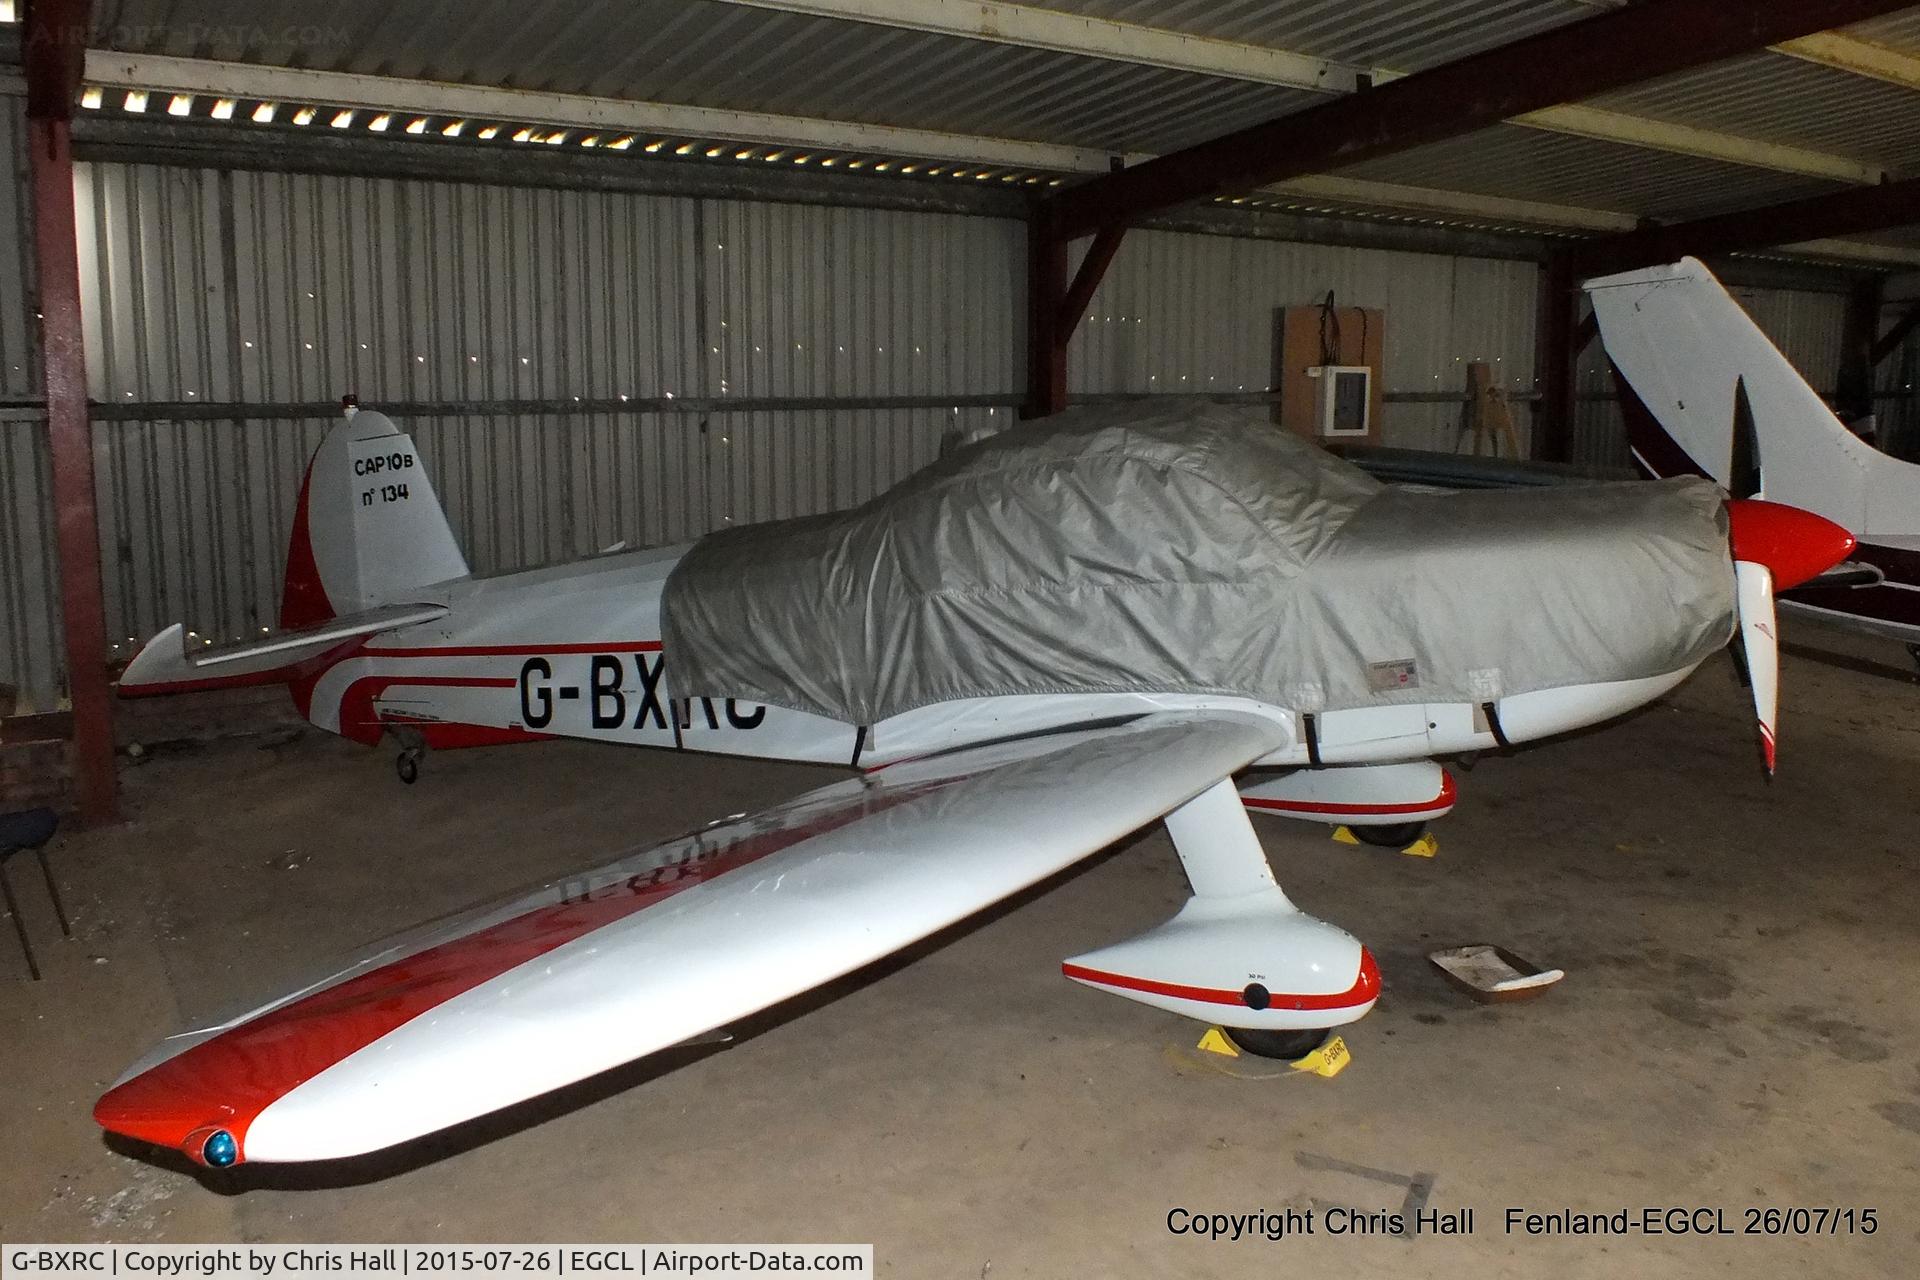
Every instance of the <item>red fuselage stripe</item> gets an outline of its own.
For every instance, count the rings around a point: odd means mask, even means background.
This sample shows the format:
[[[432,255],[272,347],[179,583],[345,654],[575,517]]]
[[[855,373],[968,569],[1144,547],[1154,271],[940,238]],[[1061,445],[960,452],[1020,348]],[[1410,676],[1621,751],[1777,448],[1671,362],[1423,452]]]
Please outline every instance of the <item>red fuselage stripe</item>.
[[[1451,806],[1451,801],[1443,796],[1422,803],[1394,804],[1329,803],[1300,801],[1283,801],[1243,796],[1243,803],[1250,808],[1269,811],[1321,814],[1332,816],[1351,815],[1393,815],[1425,813]]]
[[[118,695],[127,698],[261,686],[289,682],[297,676],[297,669],[292,666],[281,666],[262,671],[228,676],[211,676],[204,678],[117,686]]]
[[[660,641],[566,644],[371,648],[360,645],[350,656],[401,658],[428,658],[635,653],[657,653],[663,648]],[[119,686],[120,697],[139,697],[295,682],[317,674],[311,660],[241,675],[207,677],[200,679]],[[497,683],[454,678],[408,677],[408,684],[469,684],[473,687],[512,687],[512,679]],[[330,651],[324,666],[332,666],[337,652]]]
[[[1216,1005],[1246,1006],[1244,991],[1190,986],[1095,970],[1066,962],[1061,968],[1066,977],[1100,985]],[[1380,986],[1378,970],[1370,954],[1363,950],[1361,964],[1353,985],[1345,992],[1323,995],[1271,994],[1268,1008],[1286,1011],[1345,1009],[1372,1002],[1378,997]]]
[[[1247,807],[1267,811],[1307,813],[1332,816],[1391,815],[1422,814],[1452,807],[1458,798],[1452,775],[1442,770],[1441,790],[1433,800],[1413,803],[1347,803],[1281,800],[1242,795],[1243,802]]]
[[[380,675],[361,676],[354,680],[340,696],[338,732],[344,737],[370,745],[377,744],[382,733],[383,720],[374,707],[374,700],[394,686],[511,689],[518,685],[513,677],[413,675]]]

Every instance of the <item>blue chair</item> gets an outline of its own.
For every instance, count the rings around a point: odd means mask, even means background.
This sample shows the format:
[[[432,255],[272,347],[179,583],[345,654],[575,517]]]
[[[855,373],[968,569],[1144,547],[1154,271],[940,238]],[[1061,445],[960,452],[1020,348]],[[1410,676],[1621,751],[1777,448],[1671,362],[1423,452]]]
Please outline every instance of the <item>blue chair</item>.
[[[15,854],[31,850],[36,855],[64,936],[72,937],[69,921],[46,857],[45,846],[57,830],[58,817],[51,809],[38,808],[0,815],[0,892],[4,892],[5,904],[12,919],[33,981],[41,980],[41,974],[5,868]]]

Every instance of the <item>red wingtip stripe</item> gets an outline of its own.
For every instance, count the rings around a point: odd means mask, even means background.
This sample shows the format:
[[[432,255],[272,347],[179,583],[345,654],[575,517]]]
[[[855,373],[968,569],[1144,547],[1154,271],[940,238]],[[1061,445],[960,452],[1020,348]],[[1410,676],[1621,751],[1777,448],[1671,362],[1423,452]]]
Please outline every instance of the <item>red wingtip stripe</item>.
[[[802,842],[964,780],[952,777],[858,799],[789,827],[751,834],[706,861],[664,865],[657,877],[636,876],[606,890],[543,905],[482,930],[412,954],[287,1003],[203,1041],[109,1090],[96,1104],[93,1117],[105,1130],[179,1150],[217,1127],[229,1131],[244,1154],[249,1127],[267,1107],[313,1077],[430,1010],[514,968],[687,889]]]

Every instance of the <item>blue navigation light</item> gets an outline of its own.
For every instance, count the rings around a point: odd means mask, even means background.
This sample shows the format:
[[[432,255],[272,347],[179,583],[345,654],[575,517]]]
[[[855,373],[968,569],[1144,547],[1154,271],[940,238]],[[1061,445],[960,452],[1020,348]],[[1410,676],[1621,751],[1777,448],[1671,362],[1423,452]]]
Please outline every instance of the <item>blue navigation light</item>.
[[[207,1138],[202,1148],[202,1154],[207,1165],[217,1168],[229,1167],[237,1161],[239,1153],[237,1142],[231,1133],[223,1128],[216,1131]]]

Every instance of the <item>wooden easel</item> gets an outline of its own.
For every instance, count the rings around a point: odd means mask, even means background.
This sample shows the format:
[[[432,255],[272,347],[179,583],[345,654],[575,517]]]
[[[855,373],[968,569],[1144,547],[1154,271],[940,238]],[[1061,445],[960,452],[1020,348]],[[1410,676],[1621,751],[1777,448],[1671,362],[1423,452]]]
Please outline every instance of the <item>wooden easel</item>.
[[[1473,441],[1472,456],[1482,456],[1484,445],[1487,455],[1494,457],[1508,456],[1518,459],[1521,453],[1513,420],[1505,394],[1494,384],[1491,366],[1480,361],[1467,364],[1466,401],[1454,448],[1455,453],[1461,452],[1461,442],[1471,430]]]

